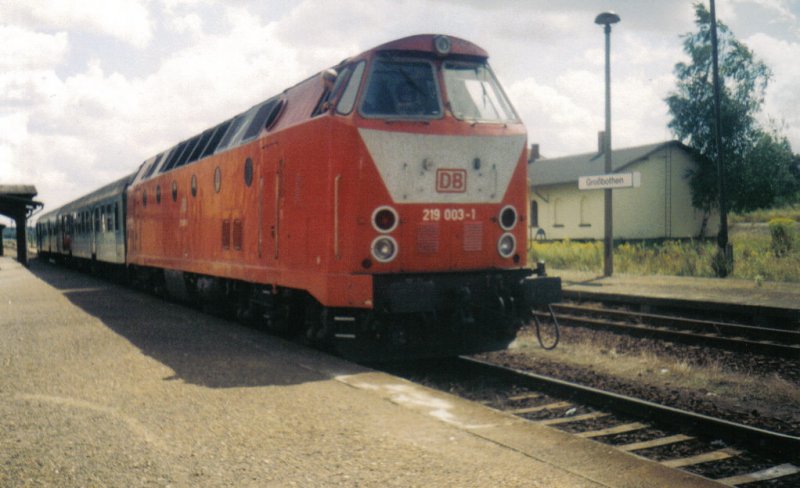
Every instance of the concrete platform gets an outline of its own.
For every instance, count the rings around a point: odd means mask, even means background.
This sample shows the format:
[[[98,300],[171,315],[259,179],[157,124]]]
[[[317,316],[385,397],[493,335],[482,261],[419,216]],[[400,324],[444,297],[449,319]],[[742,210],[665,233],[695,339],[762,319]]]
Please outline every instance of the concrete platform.
[[[75,272],[33,261],[29,270],[6,257],[0,260],[0,486],[367,486],[710,487],[718,484],[637,457],[383,374],[208,315]]]
[[[605,277],[593,273],[562,270],[550,270],[549,275],[560,276],[566,297],[574,296],[590,300],[595,297],[600,298],[617,298],[634,301],[637,297],[643,300],[657,300],[667,307],[671,305],[706,310],[716,310],[733,314],[743,314],[766,320],[788,320],[800,325],[800,283],[760,282],[734,279],[700,278],[656,275],[644,276],[621,274]]]

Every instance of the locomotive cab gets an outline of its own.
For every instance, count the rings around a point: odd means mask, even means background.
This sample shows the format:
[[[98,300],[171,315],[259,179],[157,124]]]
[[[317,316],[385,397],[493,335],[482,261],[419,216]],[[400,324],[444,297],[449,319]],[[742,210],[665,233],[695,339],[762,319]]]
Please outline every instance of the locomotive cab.
[[[533,306],[560,298],[560,280],[534,275],[526,266],[525,210],[527,206],[526,130],[487,63],[487,53],[467,41],[441,36],[415,36],[381,46],[343,64],[331,95],[337,101],[332,115],[346,118],[357,133],[358,155],[345,161],[332,160],[331,165],[338,178],[334,207],[355,208],[354,219],[335,217],[334,243],[337,253],[331,268],[371,277],[371,292],[363,307],[323,324],[315,336],[333,339],[348,356],[385,358],[413,350],[413,355],[439,354],[448,349],[459,353],[503,348],[512,340]],[[333,136],[333,144],[353,144],[343,129],[339,137]]]

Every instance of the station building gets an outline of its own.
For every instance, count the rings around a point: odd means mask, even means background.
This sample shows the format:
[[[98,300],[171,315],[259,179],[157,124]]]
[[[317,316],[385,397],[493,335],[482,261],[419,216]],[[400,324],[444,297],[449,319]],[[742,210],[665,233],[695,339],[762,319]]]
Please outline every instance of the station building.
[[[613,189],[613,232],[615,240],[639,240],[682,239],[712,236],[716,234],[719,224],[718,214],[714,213],[708,216],[703,230],[704,212],[692,207],[692,194],[688,175],[690,170],[698,167],[698,162],[687,146],[675,140],[658,143],[612,150],[612,166],[614,174],[639,172],[640,187]],[[529,231],[531,239],[546,240],[602,240],[604,236],[604,190],[579,190],[579,177],[605,174],[605,161],[601,135],[597,138],[600,142],[597,152],[549,159],[538,158],[538,147],[534,144],[527,172],[530,185]]]

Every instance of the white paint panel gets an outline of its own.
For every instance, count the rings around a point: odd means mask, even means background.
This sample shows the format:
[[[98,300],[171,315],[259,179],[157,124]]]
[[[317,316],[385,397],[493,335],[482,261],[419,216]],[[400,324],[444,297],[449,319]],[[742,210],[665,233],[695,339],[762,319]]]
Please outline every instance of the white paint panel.
[[[453,136],[416,134],[365,129],[360,129],[360,134],[394,201],[398,203],[499,203],[506,191],[525,144],[525,135],[501,136]],[[458,184],[462,175],[465,179],[463,188]],[[480,159],[480,167],[476,169],[475,159]]]

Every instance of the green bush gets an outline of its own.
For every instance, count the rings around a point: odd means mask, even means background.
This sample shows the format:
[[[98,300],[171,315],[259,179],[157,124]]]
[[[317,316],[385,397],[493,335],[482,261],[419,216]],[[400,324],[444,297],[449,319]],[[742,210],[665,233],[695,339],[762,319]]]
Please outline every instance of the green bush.
[[[675,241],[659,243],[621,243],[614,247],[614,267],[616,273],[647,275],[670,275],[704,277],[718,277],[717,269],[722,263],[717,260],[722,258],[717,245],[713,240],[691,241]],[[733,248],[733,268],[728,270],[730,278],[753,280],[760,284],[765,281],[800,282],[800,245],[797,241],[797,231],[789,232],[793,237],[792,246],[783,256],[777,257],[772,249],[771,238],[765,227],[748,227],[731,232],[730,238]],[[603,245],[602,241],[590,242],[575,242],[566,241],[532,242],[530,254],[532,264],[541,259],[545,261],[550,269],[566,269],[579,271],[602,272],[603,256]]]
[[[794,230],[795,222],[787,218],[776,218],[769,221],[769,227],[771,238],[771,247],[773,254],[777,257],[783,257],[789,254],[794,247]]]

